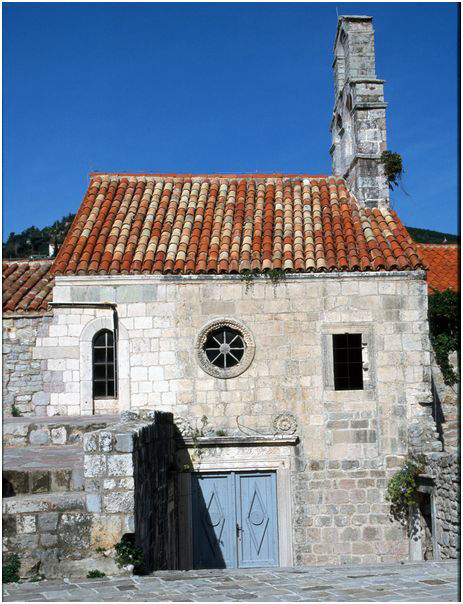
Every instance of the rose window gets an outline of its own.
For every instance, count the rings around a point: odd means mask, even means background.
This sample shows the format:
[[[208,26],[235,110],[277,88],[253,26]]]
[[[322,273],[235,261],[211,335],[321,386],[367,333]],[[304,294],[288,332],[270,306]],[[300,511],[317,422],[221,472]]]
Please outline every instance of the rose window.
[[[245,344],[241,335],[236,331],[229,328],[223,328],[210,332],[204,345],[204,350],[209,361],[214,365],[222,369],[228,369],[238,364],[241,360],[243,356],[245,348]]]
[[[240,321],[230,318],[218,318],[210,321],[202,327],[195,341],[196,356],[200,366],[205,372],[217,378],[226,379],[238,376],[248,368],[254,358],[255,346],[253,337],[249,329]]]

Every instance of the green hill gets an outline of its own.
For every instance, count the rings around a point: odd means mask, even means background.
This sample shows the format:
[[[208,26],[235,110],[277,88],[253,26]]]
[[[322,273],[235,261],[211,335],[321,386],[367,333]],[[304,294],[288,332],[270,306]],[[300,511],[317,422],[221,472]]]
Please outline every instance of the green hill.
[[[411,227],[405,226],[410,235],[416,243],[425,243],[440,244],[444,243],[453,244],[460,244],[460,237],[457,235],[451,234],[425,229]]]
[[[75,214],[69,214],[53,224],[42,229],[32,226],[18,234],[11,232],[6,242],[2,244],[2,253],[4,259],[13,258],[29,258],[32,256],[41,256],[48,257],[50,243],[55,245],[55,250],[62,243],[71,225],[74,218]]]

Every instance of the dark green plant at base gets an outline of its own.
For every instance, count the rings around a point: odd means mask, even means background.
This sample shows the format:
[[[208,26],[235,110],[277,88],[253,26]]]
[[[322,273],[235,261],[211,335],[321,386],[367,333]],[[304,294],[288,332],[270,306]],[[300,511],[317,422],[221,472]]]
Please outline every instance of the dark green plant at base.
[[[87,574],[87,578],[101,578],[106,576],[107,575],[103,572],[96,569],[94,570],[90,570]]]
[[[20,561],[19,556],[13,553],[8,559],[6,563],[2,568],[2,579],[3,583],[7,583],[18,582],[20,579],[19,572],[21,564]]]
[[[449,353],[456,351],[459,353],[460,343],[460,297],[459,293],[449,289],[442,292],[436,290],[429,296],[428,305],[428,311],[431,341],[437,361],[443,376],[445,384],[452,385],[459,381],[459,377],[449,360]]]
[[[416,462],[412,460],[406,460],[401,469],[397,471],[389,481],[387,487],[386,499],[391,502],[391,513],[396,519],[404,523],[408,518],[409,506],[415,502],[415,496],[418,480],[418,476],[422,471],[421,466]]]
[[[388,185],[391,190],[393,190],[394,186],[398,186],[399,182],[402,177],[404,171],[400,154],[389,151],[383,151],[380,162],[384,165],[384,170]]]
[[[144,558],[142,549],[135,544],[135,536],[131,534],[124,535],[119,543],[115,545],[116,555],[115,559],[118,565],[121,567],[129,565],[133,565],[134,569],[134,574],[143,574],[144,570]]]
[[[15,417],[21,417],[22,415],[21,411],[13,404],[11,411],[12,416]]]

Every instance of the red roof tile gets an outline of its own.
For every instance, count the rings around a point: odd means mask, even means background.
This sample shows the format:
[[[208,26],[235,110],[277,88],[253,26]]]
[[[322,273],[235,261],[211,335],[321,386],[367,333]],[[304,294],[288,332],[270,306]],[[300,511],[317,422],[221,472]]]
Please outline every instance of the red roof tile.
[[[456,244],[416,244],[419,255],[428,268],[427,278],[429,294],[434,289],[441,291],[448,289],[459,291],[460,287],[459,282],[459,266],[460,246]]]
[[[90,184],[80,209],[53,265],[53,274],[143,274],[234,273],[252,270],[280,269],[299,272],[397,270],[411,270],[423,267],[414,243],[393,211],[359,207],[346,188],[344,180],[331,177],[271,174],[247,175],[101,175],[92,175]]]
[[[52,264],[52,260],[17,260],[13,261],[2,261],[3,287],[3,299],[2,306],[4,314],[42,314],[48,310],[48,304],[52,298],[52,290],[54,283],[54,279],[50,271]]]

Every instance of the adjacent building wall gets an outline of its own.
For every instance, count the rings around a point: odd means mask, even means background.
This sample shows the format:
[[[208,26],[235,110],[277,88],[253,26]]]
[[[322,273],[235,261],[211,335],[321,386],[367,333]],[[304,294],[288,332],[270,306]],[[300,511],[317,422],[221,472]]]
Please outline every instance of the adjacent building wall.
[[[2,335],[3,373],[2,395],[3,399],[3,415],[11,415],[13,406],[23,415],[39,415],[46,414],[46,405],[49,401],[48,395],[44,389],[44,369],[46,364],[39,359],[34,358],[33,353],[36,342],[37,336],[41,336],[44,329],[47,329],[52,317],[41,315],[30,316],[16,315],[4,315]]]

